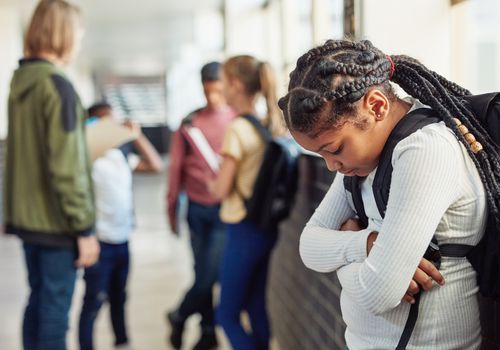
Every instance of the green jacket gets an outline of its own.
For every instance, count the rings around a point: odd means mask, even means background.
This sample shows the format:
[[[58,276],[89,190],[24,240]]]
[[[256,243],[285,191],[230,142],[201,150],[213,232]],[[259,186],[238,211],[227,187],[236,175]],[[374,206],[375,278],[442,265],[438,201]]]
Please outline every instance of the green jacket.
[[[91,168],[86,143],[84,124],[86,115],[77,94],[71,84],[57,67],[47,61],[36,59],[20,60],[20,66],[15,72],[11,82],[11,88],[8,103],[8,135],[6,151],[6,162],[4,178],[4,216],[6,232],[19,235],[25,242],[53,246],[67,246],[74,245],[76,236],[93,234],[94,228],[95,214],[91,176]]]

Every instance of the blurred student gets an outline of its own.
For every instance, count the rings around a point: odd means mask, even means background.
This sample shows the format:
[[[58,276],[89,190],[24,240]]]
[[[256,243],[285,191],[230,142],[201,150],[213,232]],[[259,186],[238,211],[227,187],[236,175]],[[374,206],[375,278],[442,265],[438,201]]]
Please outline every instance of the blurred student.
[[[126,288],[130,262],[129,253],[129,239],[134,227],[133,199],[132,186],[132,171],[153,172],[159,172],[162,167],[162,161],[156,150],[141,132],[139,126],[128,121],[124,125],[132,130],[137,138],[130,144],[139,152],[139,157],[126,151],[127,147],[109,149],[103,156],[95,160],[92,169],[92,177],[95,191],[96,211],[96,229],[101,249],[98,262],[90,268],[85,269],[84,279],[86,287],[79,325],[79,341],[81,350],[93,350],[93,328],[94,322],[103,303],[109,301],[112,327],[115,337],[115,345],[117,349],[130,349],[125,317]],[[110,105],[106,103],[98,103],[89,108],[89,120],[112,117],[112,110]]]
[[[63,0],[43,0],[38,3],[26,32],[24,46],[24,56],[12,79],[8,105],[9,128],[8,133],[4,188],[5,212],[4,218],[6,232],[16,234],[22,239],[30,289],[29,301],[24,314],[22,337],[25,350],[66,350],[65,338],[68,325],[68,315],[73,294],[77,267],[89,267],[96,261],[99,253],[99,246],[94,234],[94,211],[92,182],[90,175],[90,164],[84,134],[85,111],[75,90],[59,67],[71,63],[79,49],[83,33],[79,9]]]
[[[273,135],[281,134],[284,130],[276,100],[275,79],[270,66],[250,56],[235,56],[226,61],[223,66],[224,93],[229,104],[238,113],[238,117],[231,123],[225,135],[221,152],[224,159],[216,181],[208,185],[213,196],[222,200],[221,217],[228,227],[226,245],[222,264],[220,305],[218,311],[218,321],[223,328],[233,348],[239,350],[254,350],[268,349],[270,336],[270,332],[265,299],[269,259],[277,237],[277,232],[265,232],[246,219],[245,201],[251,197],[258,172],[262,163],[266,144],[259,132],[244,116],[248,114],[258,118],[256,103],[259,96],[266,98],[267,114],[261,121]],[[241,324],[240,315],[242,311],[247,311],[251,325],[251,331],[246,331]]]
[[[179,195],[183,189],[188,195],[188,210],[187,219],[190,230],[192,248],[194,259],[195,281],[184,297],[181,303],[175,310],[168,313],[167,317],[171,326],[170,343],[176,349],[181,348],[184,325],[187,318],[196,313],[201,314],[201,338],[193,349],[197,350],[210,349],[217,346],[213,305],[213,287],[218,278],[225,237],[225,227],[219,218],[220,202],[208,193],[207,186],[208,180],[214,177],[214,171],[200,152],[197,145],[190,140],[186,130],[193,127],[199,130],[208,144],[204,151],[217,155],[220,150],[225,129],[234,116],[234,112],[225,104],[220,77],[220,62],[210,62],[201,69],[201,78],[207,103],[205,107],[190,114],[183,122],[180,129],[173,135],[170,151],[170,161],[167,203],[168,207],[168,216],[172,231],[178,234],[177,211]]]

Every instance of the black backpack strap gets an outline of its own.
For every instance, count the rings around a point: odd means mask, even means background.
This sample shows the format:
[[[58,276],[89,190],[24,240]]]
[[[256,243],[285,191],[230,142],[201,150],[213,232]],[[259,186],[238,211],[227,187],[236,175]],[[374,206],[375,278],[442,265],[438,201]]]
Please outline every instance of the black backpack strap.
[[[395,350],[405,350],[408,343],[410,339],[418,317],[418,312],[420,300],[420,292],[414,296],[415,303],[411,305],[407,321],[406,323],[401,337]]]
[[[384,218],[388,200],[393,168],[392,165],[392,157],[394,149],[400,141],[425,126],[433,123],[437,123],[440,120],[435,116],[436,112],[429,108],[420,108],[409,113],[398,122],[387,140],[381,155],[378,165],[373,184],[373,191],[378,210],[382,218]]]
[[[244,114],[240,116],[248,121],[257,131],[259,133],[263,140],[266,144],[272,141],[273,137],[270,131],[262,124],[258,118],[253,115],[249,114]],[[250,198],[245,198],[242,193],[236,185],[235,189],[238,194],[243,200],[245,204],[245,207],[248,207],[249,199]]]
[[[351,195],[356,213],[363,229],[368,226],[368,219],[365,212],[361,194],[360,186],[359,182],[363,179],[357,176],[344,176],[344,188],[351,193]]]
[[[400,141],[425,126],[439,121],[432,109],[426,108],[420,108],[409,113],[398,122],[389,137],[385,145],[380,158],[372,187],[377,207],[382,218],[384,218],[388,200],[393,168],[392,165],[392,157],[394,149]],[[361,192],[359,186],[359,178],[355,176],[353,177],[344,177],[344,185],[347,190],[351,192],[354,205],[361,222],[367,225],[368,221],[361,198]],[[414,296],[415,303],[411,305],[409,314],[402,335],[395,350],[401,350],[405,349],[410,339],[418,317],[418,311],[420,299],[420,293]],[[437,247],[437,241],[433,238],[434,247]]]
[[[392,157],[394,149],[398,142],[425,126],[439,121],[432,109],[426,108],[420,108],[411,112],[400,120],[393,130],[387,141],[381,154],[374,180],[373,186],[374,197],[381,217],[384,218],[389,195],[390,185],[392,177]],[[367,225],[368,221],[364,210],[359,185],[361,178],[355,176],[351,177],[344,177],[344,186],[347,191],[351,192],[355,209],[361,222]]]
[[[265,143],[270,142],[273,138],[273,137],[270,131],[261,123],[259,119],[254,116],[250,114],[243,114],[245,115],[240,116],[249,122],[250,122],[259,133],[264,141]]]

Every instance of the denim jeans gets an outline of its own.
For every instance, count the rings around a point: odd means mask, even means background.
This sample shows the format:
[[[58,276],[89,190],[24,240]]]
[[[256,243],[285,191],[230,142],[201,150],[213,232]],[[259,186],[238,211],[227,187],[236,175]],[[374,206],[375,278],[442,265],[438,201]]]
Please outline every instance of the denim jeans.
[[[76,269],[75,265],[76,253],[75,248],[58,248],[24,243],[23,247],[25,255],[29,284],[31,290],[28,303],[24,314],[22,335],[23,339],[23,346],[25,350],[66,350],[66,334],[68,326],[68,314],[70,309],[76,276]]]
[[[80,350],[93,350],[93,330],[94,322],[102,305],[105,301],[109,301],[112,326],[115,337],[115,345],[119,345],[128,343],[125,321],[126,286],[129,269],[129,253],[128,242],[120,244],[111,244],[100,242],[101,250],[99,260],[96,264],[89,268],[85,269],[84,279],[86,286],[85,294],[79,322],[79,336]]]
[[[189,316],[196,313],[200,313],[201,317],[201,325],[203,333],[214,333],[215,324],[213,300],[213,286],[218,280],[226,233],[226,226],[219,220],[219,205],[207,206],[189,201],[187,219],[190,229],[192,252],[193,250],[195,279],[193,285],[186,294],[177,311],[177,315],[181,321],[185,321]]]
[[[248,221],[244,221],[238,224],[229,224],[227,241],[223,260],[221,278],[221,296],[217,315],[219,323],[224,330],[233,348],[240,350],[267,350],[270,337],[270,330],[266,308],[266,288],[270,255],[276,240],[277,234],[264,232]],[[243,310],[246,310],[250,319],[252,333],[247,333],[242,326],[240,320],[240,315]]]

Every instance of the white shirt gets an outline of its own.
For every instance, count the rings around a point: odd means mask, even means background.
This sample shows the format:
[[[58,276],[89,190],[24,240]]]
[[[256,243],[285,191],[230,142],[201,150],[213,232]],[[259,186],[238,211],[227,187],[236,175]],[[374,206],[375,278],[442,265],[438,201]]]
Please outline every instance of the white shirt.
[[[410,305],[401,300],[429,243],[434,235],[440,244],[451,243],[474,245],[478,243],[484,231],[487,209],[484,188],[474,164],[463,145],[459,143],[453,133],[442,122],[424,127],[398,143],[392,156],[393,174],[385,219],[380,218],[371,187],[376,169],[366,178],[361,189],[366,214],[369,219],[369,228],[358,232],[337,231],[341,224],[355,215],[354,206],[343,185],[343,175],[337,174],[332,185],[302,233],[300,243],[300,254],[306,266],[320,272],[336,271],[342,286],[341,307],[344,320],[347,324],[346,341],[350,350],[373,349],[395,349],[407,319]],[[441,271],[446,282],[442,287],[435,285],[432,290],[422,293],[418,319],[407,349],[479,349],[481,340],[477,295],[476,274],[466,258],[446,258],[442,259]],[[366,253],[366,239],[371,231],[379,231],[378,237],[368,257]]]
[[[119,149],[111,149],[93,163],[92,176],[94,185],[96,208],[96,229],[98,239],[104,242],[116,244],[127,242],[134,226],[133,200],[132,189],[132,172],[131,167],[137,166],[137,163],[133,164],[134,160],[129,161]]]

